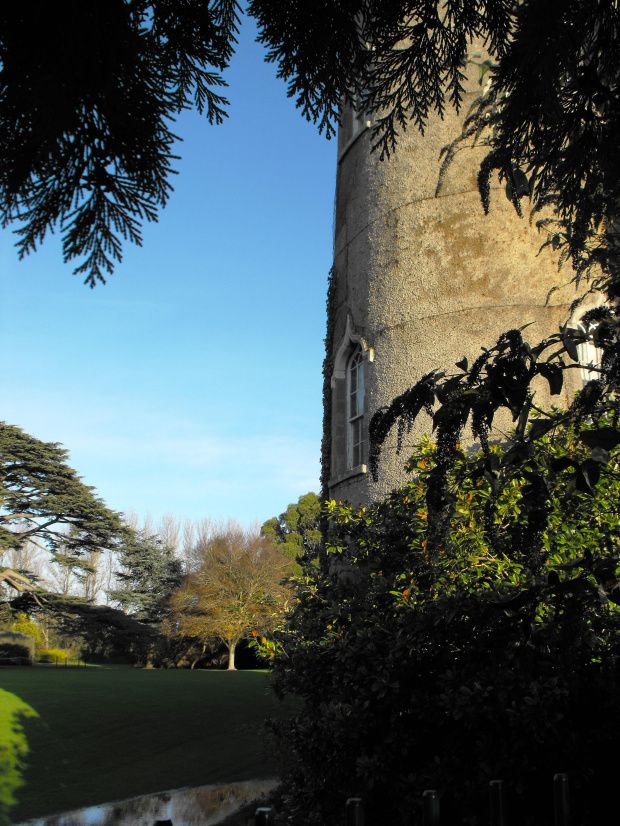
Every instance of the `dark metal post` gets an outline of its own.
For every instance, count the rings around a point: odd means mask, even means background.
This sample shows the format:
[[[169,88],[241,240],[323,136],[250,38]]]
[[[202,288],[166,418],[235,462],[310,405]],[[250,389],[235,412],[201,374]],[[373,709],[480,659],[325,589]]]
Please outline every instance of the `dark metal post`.
[[[272,808],[262,807],[256,810],[255,815],[255,826],[272,826],[275,822],[275,817]]]
[[[439,796],[436,790],[425,790],[423,794],[423,822],[424,826],[440,826],[440,817]]]
[[[554,775],[554,797],[555,819],[555,826],[569,826],[570,822],[570,815],[569,792],[568,775],[564,773],[559,773]]]
[[[346,803],[345,811],[346,813],[346,826],[364,826],[365,818],[363,800],[360,798],[349,798]]]
[[[491,826],[506,826],[505,813],[505,805],[503,783],[501,780],[495,780],[490,782],[490,806]]]

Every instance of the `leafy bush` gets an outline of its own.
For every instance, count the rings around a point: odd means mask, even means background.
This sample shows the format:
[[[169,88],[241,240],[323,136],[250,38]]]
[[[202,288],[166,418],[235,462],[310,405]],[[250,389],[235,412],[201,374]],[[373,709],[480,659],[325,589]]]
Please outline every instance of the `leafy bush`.
[[[12,624],[11,629],[15,632],[32,638],[37,645],[41,642],[42,638],[40,630],[36,622],[25,613],[19,613],[16,619]]]
[[[0,658],[7,658],[20,657],[32,660],[34,656],[35,642],[33,638],[26,634],[15,631],[9,631],[5,630],[0,632]]]
[[[513,462],[510,452],[493,446],[486,455],[460,456],[445,473],[450,512],[439,534],[428,529],[427,491],[435,465],[435,448],[426,441],[411,460],[412,482],[368,510],[330,502],[326,508],[332,527],[321,569],[308,566],[299,580],[299,600],[288,629],[278,641],[275,687],[278,694],[302,698],[302,710],[289,721],[273,725],[286,756],[285,777],[295,824],[339,824],[347,796],[364,796],[372,822],[410,823],[425,788],[441,791],[444,822],[481,823],[487,817],[486,789],[490,780],[501,777],[508,785],[512,815],[524,825],[540,815],[555,772],[568,771],[578,798],[577,809],[583,825],[597,817],[595,798],[586,797],[613,772],[612,748],[620,732],[620,688],[617,681],[620,628],[619,590],[620,478],[617,448],[609,452],[588,485],[579,484],[592,439],[589,424],[576,429],[560,424],[535,441],[525,462]],[[598,421],[598,430],[620,437],[610,421]]]
[[[41,649],[38,654],[38,661],[45,663],[65,662],[69,655],[68,652],[61,649]]]
[[[23,644],[6,642],[0,642],[0,661],[7,659],[21,658],[31,660],[31,652],[28,646]]]

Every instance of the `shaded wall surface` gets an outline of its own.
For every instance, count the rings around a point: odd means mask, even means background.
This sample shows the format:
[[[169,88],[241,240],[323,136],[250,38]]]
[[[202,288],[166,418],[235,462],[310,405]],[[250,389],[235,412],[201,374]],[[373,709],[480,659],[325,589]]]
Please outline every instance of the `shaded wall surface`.
[[[548,249],[539,254],[544,239],[526,219],[520,219],[499,185],[492,190],[490,215],[484,216],[475,178],[485,149],[459,151],[447,174],[439,197],[435,197],[440,167],[440,150],[460,133],[461,116],[450,112],[443,121],[435,117],[423,136],[413,127],[402,137],[395,155],[382,162],[370,149],[370,132],[350,111],[344,113],[339,138],[332,297],[330,301],[328,355],[341,364],[355,347],[362,347],[365,359],[365,433],[371,415],[434,368],[449,369],[464,356],[476,358],[482,345],[491,346],[503,331],[534,322],[525,334],[533,342],[555,331],[566,321],[575,292],[568,271],[558,272],[557,259]],[[403,467],[408,451],[396,455],[394,433],[383,450],[378,481],[372,480],[364,462],[353,469],[347,451],[347,383],[342,371],[334,370],[331,401],[325,425],[329,445],[329,495],[335,499],[366,504],[382,496],[407,479]],[[430,430],[430,420],[422,417],[408,440],[411,446]],[[574,383],[555,404],[567,403],[577,387]],[[537,403],[550,404],[545,387],[538,389]],[[552,286],[559,288],[546,302]],[[479,94],[479,86],[470,84],[474,94]]]

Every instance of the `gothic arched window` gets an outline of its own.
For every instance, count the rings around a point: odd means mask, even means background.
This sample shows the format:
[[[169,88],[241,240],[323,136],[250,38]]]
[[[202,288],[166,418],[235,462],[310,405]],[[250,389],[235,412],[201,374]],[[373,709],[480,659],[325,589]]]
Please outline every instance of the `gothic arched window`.
[[[363,426],[364,408],[364,360],[361,348],[357,347],[353,353],[347,365],[347,381],[348,449],[348,467],[353,468],[363,465],[364,441],[364,430]]]
[[[355,331],[351,318],[347,315],[346,328],[334,353],[333,368],[331,378],[331,406],[329,426],[330,436],[328,467],[329,480],[328,487],[330,491],[350,478],[367,472],[366,460],[367,454],[368,411],[372,384],[371,365],[374,359],[374,349]]]

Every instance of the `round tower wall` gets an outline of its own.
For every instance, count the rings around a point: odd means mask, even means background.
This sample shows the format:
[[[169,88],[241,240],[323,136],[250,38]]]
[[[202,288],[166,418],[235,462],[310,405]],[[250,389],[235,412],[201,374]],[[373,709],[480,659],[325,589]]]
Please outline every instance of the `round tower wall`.
[[[533,342],[555,331],[566,321],[575,292],[568,271],[558,272],[557,256],[540,249],[544,239],[525,219],[520,219],[499,185],[492,190],[490,215],[484,216],[475,178],[485,149],[460,151],[447,172],[439,197],[435,196],[440,166],[440,150],[460,133],[461,116],[454,114],[431,120],[424,136],[411,126],[391,158],[382,162],[370,149],[370,129],[352,133],[359,124],[350,112],[340,131],[334,246],[334,284],[330,303],[331,355],[361,346],[365,356],[364,435],[367,456],[367,424],[372,415],[433,369],[452,370],[455,363],[466,355],[471,362],[480,352],[480,346],[492,346],[503,331],[533,322],[524,335]],[[430,420],[423,416],[409,435],[401,454],[396,456],[396,434],[392,433],[383,449],[377,482],[372,479],[363,462],[353,467],[347,445],[347,381],[341,370],[332,377],[332,410],[326,425],[331,440],[329,496],[366,505],[407,480],[403,465],[412,447],[424,433],[430,434]],[[552,404],[546,386],[538,388],[537,401],[544,406]],[[557,404],[567,404],[577,384],[552,399]],[[551,288],[558,288],[547,301]]]

